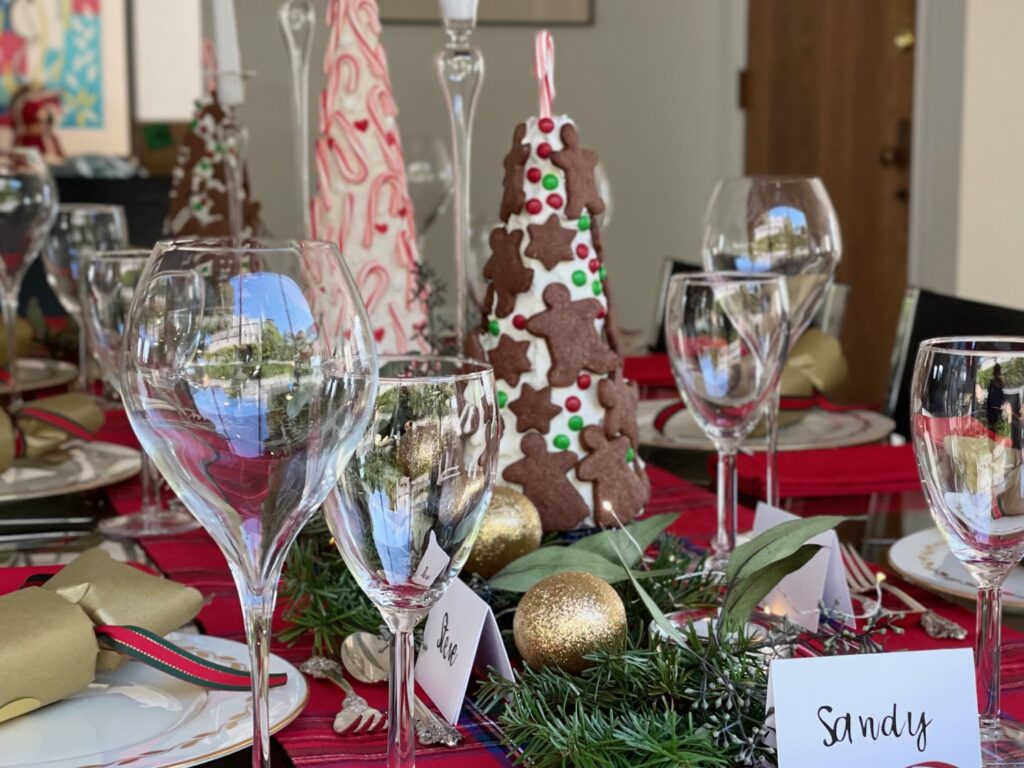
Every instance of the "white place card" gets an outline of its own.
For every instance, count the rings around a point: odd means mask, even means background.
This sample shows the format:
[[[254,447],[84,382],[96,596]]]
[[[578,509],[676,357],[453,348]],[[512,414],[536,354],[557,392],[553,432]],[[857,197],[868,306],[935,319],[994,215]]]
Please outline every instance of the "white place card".
[[[852,601],[846,579],[836,531],[827,531],[807,541],[823,548],[799,570],[786,576],[766,597],[763,602],[772,613],[786,616],[794,623],[810,631],[817,630],[820,617],[819,603],[848,617],[847,624],[854,626]],[[784,522],[800,519],[795,515],[761,502],[757,505],[752,532],[755,536]]]
[[[959,649],[774,660],[770,667],[767,705],[774,708],[775,739],[779,768],[833,768],[943,766],[950,768],[981,768],[981,751],[972,650]]]
[[[513,680],[513,672],[497,623],[489,606],[457,577],[429,614],[424,630],[423,645],[418,656],[415,671],[415,679],[451,724],[457,724],[474,665],[486,668],[491,667],[508,680]]]

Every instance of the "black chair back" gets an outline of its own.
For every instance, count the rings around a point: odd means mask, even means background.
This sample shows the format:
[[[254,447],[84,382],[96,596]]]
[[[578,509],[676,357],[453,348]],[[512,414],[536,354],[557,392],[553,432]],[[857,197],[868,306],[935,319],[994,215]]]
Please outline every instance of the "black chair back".
[[[891,361],[889,389],[886,400],[886,413],[896,421],[896,432],[910,438],[910,389],[918,347],[926,339],[949,336],[980,335],[1024,336],[1024,312],[1017,310],[953,297],[918,288],[909,288],[905,295]]]

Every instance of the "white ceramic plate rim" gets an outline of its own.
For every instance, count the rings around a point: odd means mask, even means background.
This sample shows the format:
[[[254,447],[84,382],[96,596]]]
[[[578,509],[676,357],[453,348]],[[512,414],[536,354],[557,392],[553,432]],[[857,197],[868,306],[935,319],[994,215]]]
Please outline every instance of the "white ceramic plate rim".
[[[44,358],[20,357],[17,362],[18,368],[35,369],[41,369],[45,366],[53,366],[53,371],[52,375],[29,384],[22,384],[17,387],[17,392],[30,392],[42,389],[59,386],[73,381],[79,375],[77,366],[69,362]],[[11,388],[10,383],[0,382],[0,394],[9,394],[16,390]]]
[[[103,441],[81,442],[76,441],[74,447],[88,454],[98,449],[114,455],[120,454],[124,459],[133,457],[137,460],[133,465],[118,472],[105,472],[90,480],[68,484],[61,473],[53,473],[53,486],[32,491],[23,490],[10,493],[0,492],[0,504],[65,495],[109,486],[135,476],[141,471],[141,452],[129,447]]]
[[[792,429],[796,424],[780,429],[779,440],[779,451],[790,451],[846,447],[871,443],[886,439],[895,430],[895,421],[883,414],[867,410],[826,412],[831,416],[841,419],[854,419],[864,423],[864,428],[854,434],[840,434],[840,436],[815,442],[798,442],[786,436],[787,429]],[[703,435],[691,437],[679,437],[666,435],[659,432],[653,426],[654,419],[663,408],[678,401],[674,399],[642,400],[638,405],[639,438],[642,445],[653,447],[697,451],[712,451],[713,446],[710,440]],[[763,438],[756,438],[744,442],[744,448],[757,452],[767,450]]]
[[[246,748],[252,743],[250,695],[244,692],[209,691],[202,707],[159,738],[145,742],[145,752],[141,755],[136,752],[140,745],[126,727],[124,745],[113,744],[99,752],[69,758],[76,761],[88,760],[93,762],[72,764],[66,759],[25,764],[18,768],[173,768],[189,768]],[[275,733],[291,723],[304,709],[309,697],[309,687],[304,677],[292,664],[272,653],[270,668],[272,673],[287,672],[288,683],[271,691],[271,733]],[[248,651],[243,643],[206,635],[171,633],[167,637],[190,652],[211,655],[224,663],[234,662],[248,669]],[[48,712],[45,708],[23,717],[45,718]],[[97,706],[102,706],[103,697],[97,697]]]

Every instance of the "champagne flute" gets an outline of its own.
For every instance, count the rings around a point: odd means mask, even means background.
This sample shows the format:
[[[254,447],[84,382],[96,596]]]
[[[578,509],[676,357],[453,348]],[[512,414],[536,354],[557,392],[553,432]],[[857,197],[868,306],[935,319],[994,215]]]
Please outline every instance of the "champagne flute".
[[[754,275],[731,272],[677,274],[670,280],[665,321],[665,333],[669,356],[681,396],[698,425],[713,442],[718,453],[717,534],[712,546],[712,568],[723,567],[735,546],[737,508],[735,458],[740,442],[754,427],[765,404],[777,386],[790,340],[788,299],[783,277],[769,273]]]
[[[42,257],[48,283],[64,309],[75,319],[79,329],[79,368],[76,389],[83,392],[89,389],[90,354],[82,309],[82,284],[81,277],[85,254],[90,251],[109,251],[127,248],[128,234],[124,208],[116,205],[82,204],[61,204],[50,232],[48,246],[43,249]]]
[[[253,690],[253,767],[269,767],[268,660],[271,622],[283,560],[297,533],[323,502],[364,432],[376,389],[376,362],[369,322],[357,290],[336,246],[323,241],[222,240],[165,241],[156,246],[136,287],[127,324],[121,378],[125,406],[136,435],[170,485],[216,542],[229,563],[241,600],[251,661]]]
[[[794,176],[753,176],[725,180],[718,183],[710,200],[705,218],[703,245],[704,268],[708,270],[728,270],[752,274],[770,272],[785,276],[790,308],[790,345],[794,344],[811,323],[832,283],[842,249],[839,225],[828,193],[819,178]],[[765,410],[768,437],[767,466],[767,503],[777,506],[779,502],[777,461],[778,417],[780,392],[777,387]]]
[[[975,657],[983,762],[984,766],[1019,765],[1024,744],[1024,724],[1000,715],[1000,663],[1001,587],[1008,573],[1024,556],[1024,480],[1019,433],[1013,426],[1020,418],[1019,396],[1010,392],[1024,384],[1024,338],[988,337],[937,338],[922,342],[917,355],[911,391],[913,445],[931,513],[954,555],[962,562],[979,588]]]
[[[85,252],[81,272],[83,312],[82,327],[86,329],[91,347],[97,358],[103,378],[113,391],[122,394],[120,374],[124,333],[132,301],[150,254],[145,249]],[[160,492],[162,480],[148,454],[143,452],[140,478],[142,495],[140,511],[134,514],[111,516],[100,521],[98,529],[103,535],[113,538],[128,538],[135,539],[176,534],[196,529],[200,524],[183,508],[174,509],[163,505]],[[196,283],[181,280],[178,284],[182,289],[181,301],[196,303],[199,297],[188,294],[197,290]]]
[[[325,517],[349,570],[379,610],[392,633],[388,764],[392,768],[409,768],[414,765],[413,700],[413,630],[461,570],[470,552],[491,494],[497,466],[499,423],[493,372],[489,366],[456,358],[432,357],[381,357],[379,389],[370,424],[346,469],[341,474],[337,494],[332,494],[324,505]]]
[[[39,255],[56,214],[58,202],[57,188],[42,156],[34,148],[18,148],[0,151],[0,283],[2,315],[6,331],[7,368],[12,405],[22,402],[17,387],[17,371],[16,324],[18,309],[18,297],[22,281],[32,263]]]

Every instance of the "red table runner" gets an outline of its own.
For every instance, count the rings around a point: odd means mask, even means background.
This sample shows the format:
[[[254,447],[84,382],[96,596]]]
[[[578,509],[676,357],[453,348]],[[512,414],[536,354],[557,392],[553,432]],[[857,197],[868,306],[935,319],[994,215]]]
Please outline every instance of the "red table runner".
[[[153,561],[169,578],[196,587],[211,599],[197,618],[207,633],[245,642],[240,606],[226,563],[217,546],[204,531],[147,541],[144,546]],[[341,693],[331,684],[310,679],[311,699],[302,715],[275,736],[298,768],[317,766],[335,768],[386,763],[386,739],[384,734],[337,736],[331,728]],[[683,512],[672,532],[705,545],[715,532],[715,498],[712,493],[655,467],[648,467],[652,483],[652,498],[648,506],[648,514]],[[511,765],[498,740],[493,722],[469,706],[458,723],[464,738],[459,748],[431,747],[418,748],[417,759],[420,764],[473,768]],[[915,623],[907,627],[905,634],[888,637],[888,650],[916,650],[973,646],[975,617],[970,612],[935,595],[900,581],[900,586],[935,611],[971,629],[967,640],[959,642],[930,639]],[[128,481],[108,490],[112,504],[119,513],[137,511],[140,501],[137,484]],[[131,444],[135,441],[123,415],[111,413],[99,439]],[[386,709],[386,686],[370,686],[354,682],[355,689],[375,707]],[[297,665],[310,655],[309,646],[275,644],[273,651]],[[1004,692],[1003,707],[1010,715],[1024,718],[1024,695],[1015,690]],[[738,527],[743,531],[752,525],[752,513],[743,508]],[[1004,640],[1023,640],[1022,634],[1004,628]]]

